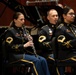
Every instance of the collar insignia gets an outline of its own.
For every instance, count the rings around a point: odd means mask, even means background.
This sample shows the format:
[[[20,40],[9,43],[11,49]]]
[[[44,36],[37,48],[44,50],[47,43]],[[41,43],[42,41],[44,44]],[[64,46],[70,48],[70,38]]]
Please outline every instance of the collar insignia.
[[[18,33],[16,33],[16,36],[20,36],[20,34]]]

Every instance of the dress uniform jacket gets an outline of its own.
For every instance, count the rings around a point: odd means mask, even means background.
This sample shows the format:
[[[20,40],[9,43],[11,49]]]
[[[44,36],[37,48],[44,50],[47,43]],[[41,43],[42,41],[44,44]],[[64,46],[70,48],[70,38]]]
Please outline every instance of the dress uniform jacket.
[[[39,32],[38,35],[39,33],[39,39],[38,39],[40,46],[41,51],[42,49],[42,55],[45,57],[49,56],[48,55],[52,53],[52,49],[51,44],[52,46],[52,41],[51,41],[54,35],[54,33],[55,25],[51,24],[50,24],[43,26]]]
[[[26,30],[22,27],[23,28],[17,27],[14,25],[14,26],[8,29],[5,36],[6,41],[5,39],[6,44],[5,42],[6,49],[8,54],[7,53],[8,57],[9,60],[14,62],[15,59],[16,61],[23,58],[23,60],[27,61],[28,59],[28,62],[33,63],[34,70],[36,74],[37,75],[50,75],[47,64],[46,59],[40,56],[37,57],[39,58],[36,57],[33,51],[32,47],[30,47],[24,48],[23,45],[24,44],[28,41],[28,39],[26,35],[26,31],[23,30]]]
[[[58,55],[58,59],[61,60],[68,60],[72,58],[72,57],[76,57],[76,26],[72,24],[62,23],[57,27],[56,31],[56,35],[58,47],[57,45],[58,49],[57,50]]]
[[[23,58],[23,54],[26,53],[27,53],[27,50],[29,54],[30,53],[31,55],[32,51],[33,50],[31,50],[31,54],[29,50],[32,49],[30,46],[30,48],[26,48],[26,50],[23,46],[23,44],[27,42],[28,40],[27,35],[26,37],[26,33],[23,32],[23,28],[19,28],[15,26],[10,28],[9,28],[6,33],[5,37],[6,41],[5,39],[6,43],[6,49],[8,54],[7,54],[9,59],[12,61],[13,60],[15,60]],[[11,56],[11,60],[10,58]]]

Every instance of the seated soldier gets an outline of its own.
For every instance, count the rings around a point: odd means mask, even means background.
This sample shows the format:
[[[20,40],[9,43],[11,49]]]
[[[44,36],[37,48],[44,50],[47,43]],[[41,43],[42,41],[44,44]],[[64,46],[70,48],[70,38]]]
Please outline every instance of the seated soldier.
[[[53,9],[48,10],[47,13],[48,25],[43,26],[39,32],[38,35],[39,35],[39,39],[40,49],[42,50],[42,54],[41,55],[47,59],[49,68],[51,71],[52,75],[56,75],[57,74],[56,71],[56,67],[55,69],[54,62],[55,64],[54,56],[52,48],[52,40],[54,36],[56,27],[57,27],[57,23],[59,18],[58,13],[55,9],[51,8]],[[50,66],[51,64],[51,68]]]
[[[70,63],[76,62],[76,43],[75,45],[76,39],[76,25],[73,24],[75,17],[75,13],[73,9],[67,6],[63,9],[63,22],[59,24],[58,28],[57,26],[55,37],[56,36],[58,47],[59,48],[57,52],[58,54],[58,60],[68,62],[72,62]]]
[[[6,49],[8,52],[8,57],[10,60],[11,61],[22,59],[26,61],[31,62],[36,66],[34,66],[36,73],[36,75],[50,75],[46,59],[43,57],[39,56],[35,53],[34,53],[32,48],[33,48],[34,45],[32,37],[29,35],[28,36],[24,25],[25,19],[23,13],[19,12],[16,12],[13,16],[13,20],[5,35],[5,43]]]

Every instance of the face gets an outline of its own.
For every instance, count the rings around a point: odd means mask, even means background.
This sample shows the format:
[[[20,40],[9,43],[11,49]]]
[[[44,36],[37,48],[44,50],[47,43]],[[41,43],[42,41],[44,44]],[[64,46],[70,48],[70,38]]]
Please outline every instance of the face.
[[[49,11],[47,18],[48,19],[50,23],[55,24],[57,23],[58,19],[58,14],[56,10],[53,9]]]
[[[70,9],[68,13],[66,15],[64,14],[63,16],[64,20],[66,23],[70,23],[74,22],[75,17],[75,13],[73,9]]]
[[[22,14],[20,14],[17,19],[14,19],[15,25],[18,27],[20,27],[24,24],[25,20],[24,15]]]

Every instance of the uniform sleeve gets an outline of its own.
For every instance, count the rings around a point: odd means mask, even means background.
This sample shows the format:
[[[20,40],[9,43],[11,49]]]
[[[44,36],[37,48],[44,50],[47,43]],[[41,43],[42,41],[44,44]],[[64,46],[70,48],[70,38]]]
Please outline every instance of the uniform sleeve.
[[[39,36],[38,40],[40,45],[40,48],[45,49],[51,48],[51,41],[47,40],[47,35],[48,35],[44,30],[40,30],[38,34]]]
[[[12,33],[9,31],[8,30],[5,36],[6,46],[7,49],[9,49],[9,51],[14,52],[23,52],[23,48],[24,50],[23,45],[24,44],[16,44],[15,41],[16,41],[13,37]]]
[[[66,35],[65,35],[65,31],[63,31],[63,29],[58,29],[56,30],[56,39],[57,39],[57,43],[61,45],[62,48],[72,48],[73,47],[73,44],[75,40],[70,40],[70,39],[68,39],[69,37],[66,37]],[[68,39],[68,40],[67,39]]]
[[[76,48],[76,39],[72,39],[74,40],[70,40],[69,44],[72,45],[70,46]]]

